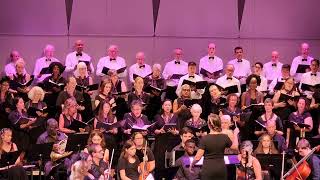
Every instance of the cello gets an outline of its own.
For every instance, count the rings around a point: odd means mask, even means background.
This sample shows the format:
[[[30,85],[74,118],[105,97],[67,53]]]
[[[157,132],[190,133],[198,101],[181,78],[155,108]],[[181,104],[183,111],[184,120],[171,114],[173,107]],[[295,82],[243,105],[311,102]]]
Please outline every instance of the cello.
[[[151,171],[150,163],[147,162],[147,140],[145,144],[144,151],[143,162],[141,162],[139,166],[141,170],[141,173],[139,177],[139,180],[154,180],[154,178],[152,174],[150,173]]]
[[[320,145],[314,147],[309,153],[298,162],[295,164],[293,166],[283,177],[282,179],[287,180],[304,180],[308,178],[308,177],[311,173],[311,169],[309,165],[306,160],[316,151],[319,151],[320,149]]]

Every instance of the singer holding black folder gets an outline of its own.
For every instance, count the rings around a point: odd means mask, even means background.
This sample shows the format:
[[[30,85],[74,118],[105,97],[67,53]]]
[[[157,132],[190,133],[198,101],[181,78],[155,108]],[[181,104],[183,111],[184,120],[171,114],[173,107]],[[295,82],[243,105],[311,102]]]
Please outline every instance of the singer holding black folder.
[[[64,106],[59,118],[59,130],[64,133],[74,133],[77,131],[69,129],[67,128],[71,125],[72,121],[82,121],[81,113],[80,115],[77,111],[77,103],[74,98],[70,98],[65,101]],[[79,129],[79,131],[84,131],[84,129]]]
[[[155,121],[156,123],[154,127],[154,132],[156,135],[163,134],[167,132],[169,132],[175,135],[179,134],[179,132],[177,129],[177,116],[171,112],[172,110],[172,104],[171,100],[168,99],[164,101],[162,105],[162,113],[155,116]],[[171,125],[171,127],[167,128],[165,126],[167,125]]]
[[[226,168],[224,161],[224,156],[223,156],[225,148],[230,147],[234,149],[238,147],[233,145],[229,137],[221,132],[221,121],[219,116],[211,113],[208,117],[208,124],[210,131],[208,135],[201,138],[200,142],[199,149],[196,154],[193,161],[190,165],[190,170],[192,173],[193,166],[200,160],[203,155],[204,159],[202,170],[200,174],[202,180],[207,180],[218,179],[220,180],[227,179],[227,175]]]

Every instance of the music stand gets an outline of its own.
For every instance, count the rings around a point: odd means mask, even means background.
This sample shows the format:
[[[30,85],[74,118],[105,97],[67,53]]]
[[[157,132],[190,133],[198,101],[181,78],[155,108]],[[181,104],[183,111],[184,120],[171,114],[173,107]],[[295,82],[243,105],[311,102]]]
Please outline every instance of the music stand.
[[[80,152],[80,151],[86,147],[87,143],[87,142],[89,135],[88,133],[74,133],[76,134],[72,134],[68,135],[68,138],[66,147],[66,151]]]
[[[275,178],[276,179],[280,179],[281,172],[282,166],[282,154],[256,154],[256,157],[259,161],[263,170],[268,170],[272,176],[273,175]]]

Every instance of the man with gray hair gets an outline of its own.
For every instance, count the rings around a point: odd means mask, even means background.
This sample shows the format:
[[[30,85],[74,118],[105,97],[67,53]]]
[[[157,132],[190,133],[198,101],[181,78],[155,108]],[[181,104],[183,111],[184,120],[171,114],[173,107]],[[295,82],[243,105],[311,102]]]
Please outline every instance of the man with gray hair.
[[[104,67],[114,70],[117,70],[126,67],[126,63],[125,59],[119,56],[118,57],[119,49],[118,51],[118,46],[114,45],[110,45],[107,51],[107,56],[100,58],[98,62],[97,67],[96,75],[99,76],[105,76],[105,75],[102,71]],[[126,70],[123,72],[118,74],[118,77],[122,79],[126,77],[127,75],[127,70]]]
[[[39,83],[43,81],[46,77],[50,76],[50,73],[46,72],[43,75],[41,72],[42,69],[45,68],[49,67],[49,65],[53,62],[60,62],[59,60],[54,57],[54,53],[55,49],[53,45],[47,44],[44,49],[43,52],[43,57],[40,58],[36,60],[36,61],[33,74],[37,80],[37,83]]]
[[[301,77],[303,73],[305,73],[306,72],[298,73],[297,70],[299,65],[310,65],[311,64],[311,60],[314,59],[313,57],[309,56],[309,44],[305,43],[302,43],[300,47],[300,53],[302,54],[294,58],[292,62],[290,71],[290,75],[294,77],[295,81],[300,82]],[[305,66],[307,67],[309,66]]]
[[[144,78],[152,73],[152,71],[150,65],[146,64],[145,63],[145,53],[143,52],[137,52],[136,55],[136,63],[131,66],[130,65],[129,72],[129,79],[132,84],[137,76]]]

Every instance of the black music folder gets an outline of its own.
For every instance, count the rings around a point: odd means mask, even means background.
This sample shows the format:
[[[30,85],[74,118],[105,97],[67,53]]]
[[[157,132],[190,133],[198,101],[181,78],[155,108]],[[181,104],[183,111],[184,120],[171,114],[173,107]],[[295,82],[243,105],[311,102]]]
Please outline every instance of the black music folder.
[[[50,78],[48,82],[55,87],[63,89],[66,85],[67,84],[61,83],[57,83],[53,81],[52,81]]]
[[[41,109],[33,107],[29,107],[27,111],[27,114],[30,116],[34,117],[38,117],[37,113],[35,112],[40,112],[44,114],[48,113],[50,109],[46,107]]]
[[[99,86],[99,84],[91,84],[93,85],[86,86],[76,85],[76,90],[81,91],[86,91],[84,90],[91,91],[98,90]]]
[[[187,74],[174,74],[169,78],[172,79],[179,79],[183,76]]]
[[[191,86],[196,87],[196,89],[204,89],[208,84],[208,82],[206,81],[199,81],[195,82],[188,80],[185,79],[185,81],[184,79],[182,85],[187,84]]]
[[[73,120],[69,127],[66,128],[73,130],[77,132],[80,132],[79,128],[83,128],[83,129],[87,126],[89,126],[87,124],[81,121],[77,120]]]
[[[170,130],[168,129],[177,129],[177,124],[175,123],[168,123],[164,125],[163,128],[166,132]]]
[[[285,82],[282,82],[278,81],[274,88],[274,90],[279,90],[283,87],[284,83]]]
[[[127,67],[126,66],[121,68],[120,68],[116,70],[117,74],[123,73],[126,69]],[[108,75],[108,72],[112,69],[105,67],[104,67],[102,71],[103,74]]]
[[[222,90],[225,91],[226,91],[226,95],[228,95],[234,93],[239,93],[239,90],[237,85],[231,85],[233,86],[226,87]]]
[[[306,73],[306,70],[309,69],[310,69],[310,65],[303,64],[299,64],[297,68],[296,73]]]
[[[21,83],[11,80],[10,83],[11,81],[10,86],[17,88],[20,88],[29,87],[32,83],[34,79],[34,77],[32,74],[30,77],[30,80],[24,83]]]
[[[85,63],[87,67],[90,65],[90,61],[79,60],[78,63],[79,64],[81,62]]]
[[[189,108],[194,104],[198,104],[199,103],[199,99],[185,99],[183,102],[184,105]]]
[[[245,110],[249,110],[253,111],[259,109],[263,109],[264,107],[264,103],[261,103],[257,104],[252,104],[246,107]]]
[[[153,74],[154,73],[151,73],[145,76],[141,76],[136,74],[133,74],[133,79],[137,79],[135,78],[140,77],[144,79]]]
[[[96,128],[99,129],[103,129],[107,131],[108,131],[114,128],[118,128],[122,126],[121,125],[120,121],[113,123],[109,123],[98,121],[97,120]]]
[[[293,101],[300,97],[301,96],[292,96],[287,94],[281,93],[280,97],[279,98],[279,99],[283,99],[285,103],[286,102],[289,100],[292,100]]]
[[[39,160],[44,160],[42,161],[51,160],[50,155],[53,148],[53,144],[55,143],[46,143],[44,144],[32,144],[28,150],[27,151],[27,161],[30,162],[36,161]]]
[[[201,74],[205,77],[208,77],[208,73],[210,76],[214,75],[212,76],[217,77],[224,71],[222,69],[217,71],[211,72],[203,68],[201,68],[200,73]]]
[[[156,95],[156,96],[160,96],[164,91],[165,93],[165,89],[161,89],[151,85],[149,85],[145,87],[144,90],[145,92]]]
[[[77,133],[73,134],[69,134],[68,137],[66,148],[65,152],[66,151],[68,151],[79,152],[85,148],[87,144],[87,141],[89,137],[89,134],[87,133]]]
[[[42,68],[40,72],[40,74],[51,74],[50,69],[50,67],[44,67],[46,68]]]
[[[0,163],[0,167],[6,167],[4,166],[14,165],[19,156],[20,156],[21,152],[22,151],[17,151],[13,152],[4,152],[1,154]]]
[[[312,85],[302,83],[301,85],[301,89],[304,91],[315,91],[316,89],[320,89],[320,84]]]

